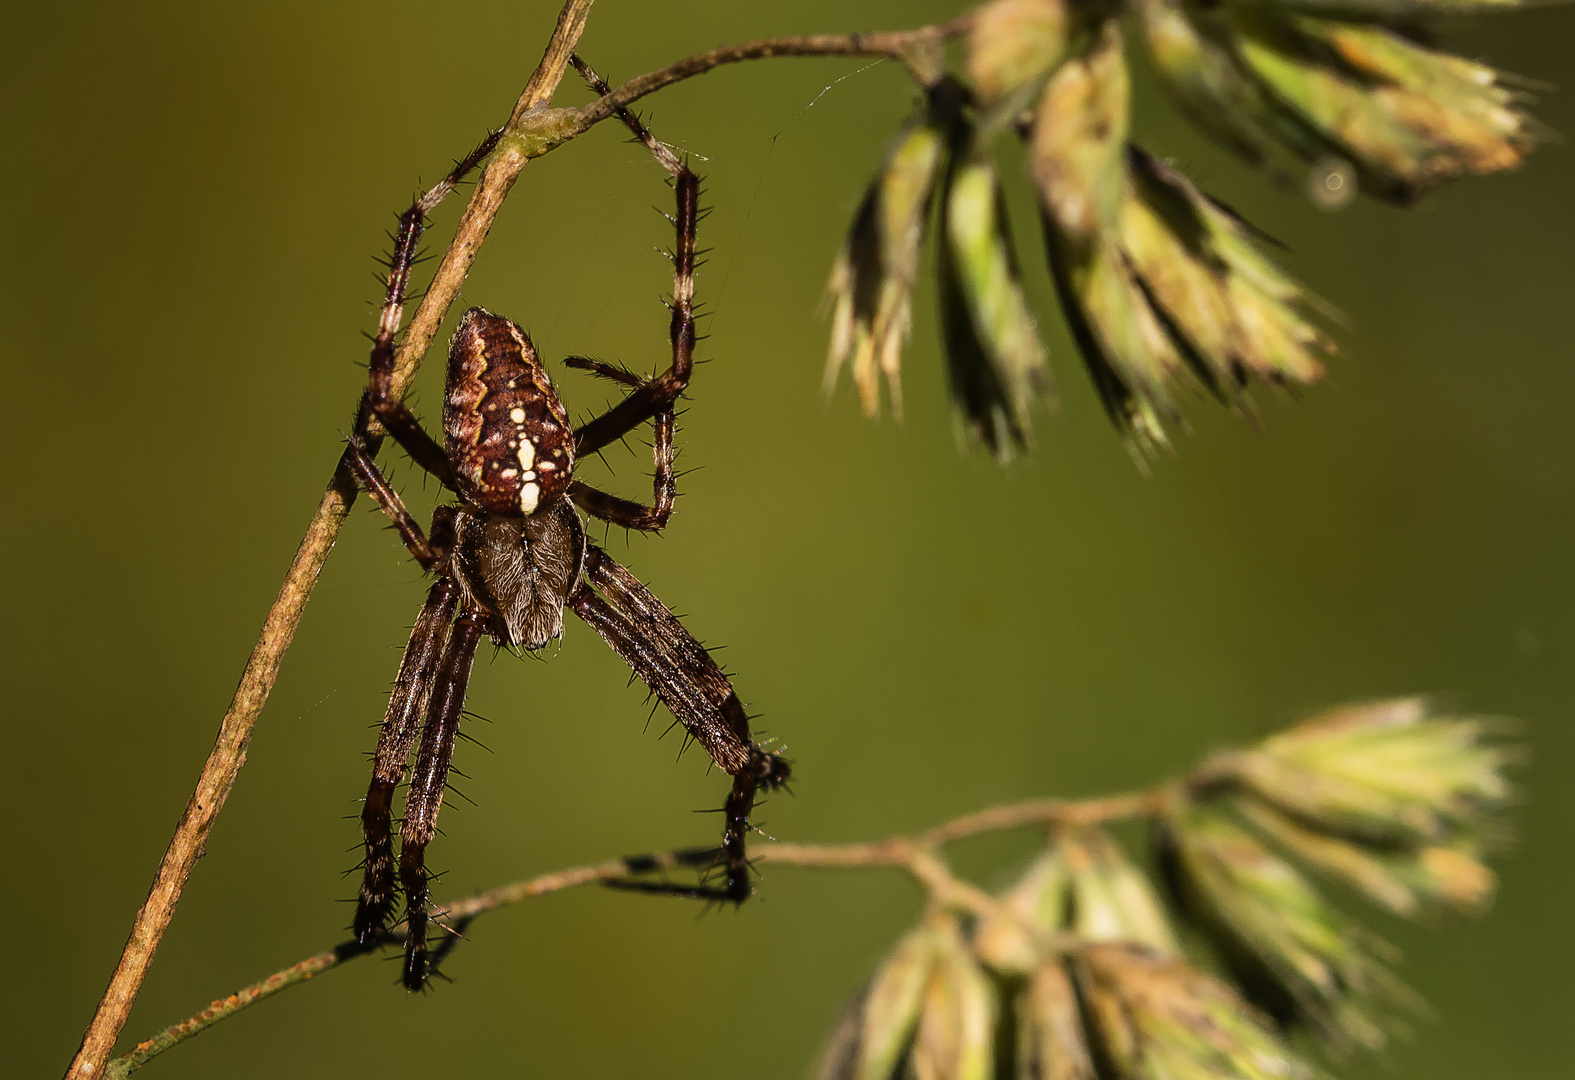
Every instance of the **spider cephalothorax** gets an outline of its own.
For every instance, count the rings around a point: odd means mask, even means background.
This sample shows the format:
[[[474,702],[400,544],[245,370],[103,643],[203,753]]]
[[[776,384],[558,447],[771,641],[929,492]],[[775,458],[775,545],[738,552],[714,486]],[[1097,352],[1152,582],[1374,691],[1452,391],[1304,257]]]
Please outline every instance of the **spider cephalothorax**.
[[[673,462],[674,403],[686,388],[694,360],[693,280],[699,181],[683,162],[625,110],[618,114],[672,176],[677,200],[670,366],[652,379],[581,357],[565,362],[626,387],[624,400],[587,424],[574,428],[529,338],[516,323],[477,307],[465,313],[451,343],[443,415],[444,444],[440,447],[392,392],[393,348],[414,252],[428,211],[496,145],[492,137],[402,216],[380,328],[372,350],[367,408],[414,460],[453,492],[459,501],[435,510],[430,530],[423,532],[380,471],[360,436],[351,439],[350,461],[358,479],[391,519],[410,551],[435,579],[411,634],[383,722],[362,820],[366,856],[354,927],[358,940],[369,943],[387,933],[403,893],[407,926],[405,985],[419,990],[432,972],[427,942],[429,904],[425,849],[435,833],[475,652],[484,634],[507,649],[537,650],[562,634],[565,608],[574,611],[621,656],[733,781],[725,805],[722,845],[690,860],[705,875],[700,883],[625,882],[623,887],[740,902],[752,893],[745,845],[757,792],[784,785],[789,765],[753,741],[748,717],[727,676],[681,622],[633,575],[588,539],[580,512],[627,528],[659,532],[669,519],[675,494]],[[574,480],[574,462],[648,423],[652,426],[655,463],[652,506],[643,506]],[[394,791],[409,776],[396,860],[393,835]],[[576,59],[576,64],[601,94],[607,87]]]

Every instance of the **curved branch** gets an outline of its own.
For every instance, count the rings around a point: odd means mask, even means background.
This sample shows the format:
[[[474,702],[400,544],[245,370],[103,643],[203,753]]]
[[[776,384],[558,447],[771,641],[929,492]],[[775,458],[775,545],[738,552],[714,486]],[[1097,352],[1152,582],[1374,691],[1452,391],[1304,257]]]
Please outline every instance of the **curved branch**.
[[[580,108],[553,110],[550,138],[560,141],[576,136],[637,101],[661,89],[728,64],[778,57],[886,57],[903,63],[917,83],[928,86],[944,74],[945,42],[966,32],[972,19],[966,14],[947,23],[920,27],[913,30],[840,35],[827,34],[778,37],[724,46],[688,57],[667,67],[632,78],[604,96]]]
[[[946,843],[981,834],[1031,826],[1047,827],[1089,825],[1125,818],[1151,816],[1160,810],[1163,787],[1140,794],[1082,801],[1040,800],[994,807],[958,818],[917,834],[897,836],[874,842],[824,845],[773,843],[755,853],[754,863],[832,869],[899,868],[908,872],[938,905],[985,914],[995,908],[995,901],[979,888],[954,876],[936,851]],[[159,1032],[109,1064],[108,1077],[123,1079],[156,1056],[246,1008],[384,946],[403,941],[403,933],[397,926],[380,940],[362,945],[352,940],[301,961],[216,1001],[191,1017]],[[441,910],[452,931],[448,948],[460,940],[464,927],[477,916],[536,897],[585,885],[617,882],[647,873],[695,866],[695,852],[674,852],[615,860],[553,872],[441,905]]]

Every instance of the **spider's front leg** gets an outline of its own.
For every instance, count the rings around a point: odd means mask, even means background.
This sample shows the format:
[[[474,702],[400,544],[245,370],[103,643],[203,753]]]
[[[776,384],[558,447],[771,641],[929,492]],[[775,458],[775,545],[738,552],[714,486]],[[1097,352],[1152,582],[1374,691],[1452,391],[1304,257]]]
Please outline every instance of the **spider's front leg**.
[[[666,371],[652,378],[643,378],[624,369],[583,357],[569,357],[565,363],[632,388],[622,402],[576,430],[576,456],[582,458],[620,439],[648,420],[653,426],[653,500],[650,507],[615,496],[576,480],[568,494],[583,511],[612,524],[642,531],[661,531],[671,515],[676,495],[676,479],[673,467],[674,407],[691,378],[695,340],[694,283],[700,180],[676,154],[654,138],[644,124],[625,108],[615,113],[673,179],[676,211],[671,220],[675,228],[675,248],[668,254],[675,268],[670,314],[671,363]],[[570,60],[599,95],[611,93],[608,85],[576,55]]]
[[[569,602],[574,611],[589,624],[657,695],[686,730],[734,780],[725,805],[723,838],[718,861],[725,877],[721,887],[682,888],[661,884],[633,884],[626,887],[741,902],[752,894],[746,843],[757,792],[784,787],[791,774],[787,761],[752,741],[749,719],[729,679],[703,647],[661,601],[632,574],[595,545],[588,545],[582,584]]]
[[[696,336],[693,300],[700,180],[668,146],[658,142],[636,116],[624,108],[615,114],[672,177],[677,211],[672,219],[675,229],[675,247],[669,254],[674,266],[674,283],[670,311],[671,362],[667,370],[653,378],[632,380],[633,391],[620,403],[576,430],[576,459],[581,459],[619,440],[645,422],[669,413],[667,441],[670,460],[672,407],[690,382]],[[576,55],[570,60],[597,93],[606,96],[611,88]],[[575,364],[609,375],[592,361]],[[658,426],[658,447],[662,437]]]
[[[393,383],[395,342],[400,328],[411,273],[428,216],[495,148],[501,136],[501,131],[491,134],[474,150],[457,164],[443,180],[417,197],[399,219],[394,248],[388,263],[385,297],[371,351],[366,404],[379,421],[421,467],[452,488],[452,469],[441,446],[429,435],[394,392]]]

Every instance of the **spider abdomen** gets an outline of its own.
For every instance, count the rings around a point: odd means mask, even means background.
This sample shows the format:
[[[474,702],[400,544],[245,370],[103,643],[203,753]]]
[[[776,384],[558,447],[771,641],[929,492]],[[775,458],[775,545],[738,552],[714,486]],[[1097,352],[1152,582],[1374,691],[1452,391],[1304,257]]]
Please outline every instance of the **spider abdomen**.
[[[527,335],[516,323],[480,308],[471,308],[463,317],[451,343],[444,406],[444,433],[447,454],[454,468],[457,489],[465,498],[492,514],[509,517],[529,516],[561,499],[571,480],[574,461],[574,435],[565,410]]]

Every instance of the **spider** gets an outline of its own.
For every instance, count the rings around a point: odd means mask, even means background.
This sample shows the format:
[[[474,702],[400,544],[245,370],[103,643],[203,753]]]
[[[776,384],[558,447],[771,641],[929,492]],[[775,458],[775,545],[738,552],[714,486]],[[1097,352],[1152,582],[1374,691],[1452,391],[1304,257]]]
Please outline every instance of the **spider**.
[[[389,934],[399,893],[403,893],[407,928],[403,981],[408,990],[423,989],[436,966],[427,944],[430,907],[425,851],[436,830],[474,655],[484,634],[500,647],[534,651],[562,635],[565,607],[590,624],[733,780],[725,805],[721,845],[687,857],[703,876],[693,887],[664,881],[622,882],[623,887],[740,903],[752,893],[745,841],[757,791],[779,789],[789,778],[788,762],[752,741],[749,718],[728,678],[705,649],[634,575],[588,539],[582,514],[631,529],[658,533],[666,525],[675,500],[674,406],[690,379],[695,339],[693,285],[699,178],[629,111],[618,116],[671,176],[676,200],[670,367],[649,380],[602,361],[570,356],[564,363],[621,385],[624,400],[585,424],[573,427],[527,334],[516,323],[478,307],[465,312],[450,344],[440,445],[392,393],[393,352],[415,250],[428,213],[497,145],[494,134],[401,216],[361,415],[374,415],[413,460],[458,497],[434,511],[430,529],[424,533],[381,472],[361,437],[350,439],[349,465],[425,571],[435,577],[406,646],[380,732],[361,820],[364,842],[363,876],[353,927],[358,942],[371,943]],[[621,499],[574,479],[575,463],[647,423],[655,433],[652,505]],[[409,776],[396,859],[392,813],[395,789]],[[609,93],[607,85],[576,57],[574,63],[599,95]]]

